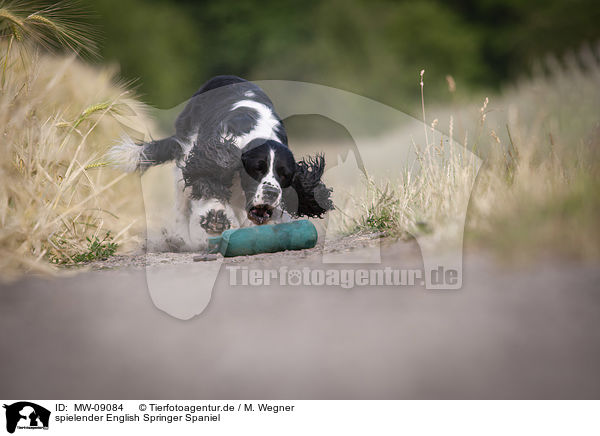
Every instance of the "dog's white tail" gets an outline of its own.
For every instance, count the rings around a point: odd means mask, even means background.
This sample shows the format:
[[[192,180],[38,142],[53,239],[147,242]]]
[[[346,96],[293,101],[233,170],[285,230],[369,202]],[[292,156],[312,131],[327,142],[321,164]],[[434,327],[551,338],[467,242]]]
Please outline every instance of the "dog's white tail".
[[[112,147],[105,155],[105,160],[112,166],[124,172],[133,172],[137,170],[140,164],[144,159],[144,146],[136,144],[132,138],[127,135],[123,135],[120,140],[119,143]]]

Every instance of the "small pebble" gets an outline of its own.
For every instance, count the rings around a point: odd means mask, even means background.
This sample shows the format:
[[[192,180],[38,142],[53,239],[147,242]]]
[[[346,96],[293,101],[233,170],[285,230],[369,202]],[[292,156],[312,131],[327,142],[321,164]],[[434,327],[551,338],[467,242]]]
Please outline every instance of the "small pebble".
[[[218,259],[218,254],[200,254],[202,255],[197,255],[193,256],[193,260],[194,262],[207,261],[213,261]]]

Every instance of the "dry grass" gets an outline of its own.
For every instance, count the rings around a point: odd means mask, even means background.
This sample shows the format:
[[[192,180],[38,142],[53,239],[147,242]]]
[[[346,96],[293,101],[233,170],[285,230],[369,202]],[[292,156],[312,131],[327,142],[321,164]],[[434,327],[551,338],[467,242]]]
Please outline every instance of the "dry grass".
[[[115,239],[109,243],[127,244],[143,227],[143,207],[139,178],[124,175],[105,167],[101,162],[101,156],[124,131],[139,137],[146,123],[141,106],[124,85],[115,82],[115,68],[96,68],[86,65],[73,55],[61,56],[40,55],[30,51],[24,58],[13,47],[9,53],[7,40],[0,43],[0,52],[8,57],[2,60],[7,63],[4,87],[0,96],[0,115],[2,158],[0,165],[0,270],[4,279],[24,271],[54,271],[50,261],[65,263],[74,262],[89,251],[94,241],[102,241],[111,229]],[[137,228],[132,227],[137,218]]]
[[[44,5],[40,2],[17,0],[0,0],[0,35],[9,40],[9,45],[12,49],[13,44],[28,44],[30,49],[38,46],[48,50],[53,50],[66,48],[77,53],[97,54],[96,40],[98,36],[95,28],[80,19],[90,16],[88,10],[75,1],[64,0]]]
[[[560,253],[581,258],[598,258],[600,254],[600,198],[598,194],[600,186],[600,126],[598,116],[600,112],[600,53],[589,48],[560,62],[550,59],[533,77],[523,81],[497,98],[487,99],[478,107],[446,108],[438,109],[433,123],[435,127],[448,126],[447,133],[477,153],[485,162],[479,173],[472,194],[469,188],[475,180],[476,161],[453,151],[433,128],[424,130],[426,147],[415,146],[420,166],[406,170],[401,180],[382,184],[367,180],[365,191],[357,202],[358,207],[346,226],[346,231],[375,230],[398,236],[432,233],[446,239],[457,233],[456,218],[468,206],[466,233],[469,242],[486,248],[498,249],[516,259],[530,258],[543,253]]]
[[[600,118],[600,50],[599,46],[595,52],[588,48],[559,62],[551,57],[531,79],[525,80],[506,92],[494,106],[495,110],[490,115],[483,145],[487,160],[473,195],[467,229],[470,240],[478,245],[491,246],[518,260],[559,252],[578,259],[598,259],[600,255],[600,195]]]
[[[454,235],[456,226],[462,225],[461,218],[469,203],[471,188],[477,175],[477,161],[473,155],[465,153],[446,153],[442,141],[421,150],[415,143],[418,165],[409,169],[404,168],[401,180],[378,182],[367,176],[365,182],[366,190],[356,199],[352,214],[344,227],[346,233],[350,232],[373,231],[382,232],[390,236],[406,238],[423,234],[445,233],[447,238]],[[434,132],[430,131],[428,136],[434,137]]]
[[[437,130],[439,121],[436,117],[430,124],[422,123],[422,144],[412,138],[412,150],[415,155],[415,162],[409,161],[401,170],[401,176],[399,180],[378,181],[367,175],[364,192],[354,195],[354,205],[349,208],[350,212],[341,226],[343,233],[378,231],[394,237],[406,238],[427,234],[438,240],[442,239],[448,242],[456,242],[456,237],[462,237],[464,214],[469,204],[472,186],[475,182],[480,165],[480,161],[475,154],[467,152],[452,140],[454,124],[453,117],[449,121],[449,137]],[[422,118],[426,120],[424,92],[424,69],[420,72],[421,102]],[[483,122],[487,99],[480,113],[480,121]],[[398,142],[404,140],[398,137]]]

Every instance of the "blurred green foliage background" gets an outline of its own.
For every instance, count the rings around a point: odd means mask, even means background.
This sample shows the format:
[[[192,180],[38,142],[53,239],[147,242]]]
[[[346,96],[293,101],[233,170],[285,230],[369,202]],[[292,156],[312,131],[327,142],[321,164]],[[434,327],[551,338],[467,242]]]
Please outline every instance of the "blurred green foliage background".
[[[445,1],[335,0],[250,1],[184,0],[95,0],[89,6],[96,12],[104,37],[102,53],[105,60],[119,62],[123,76],[130,79],[137,78],[144,100],[160,108],[167,108],[184,101],[209,77],[218,74],[235,74],[251,80],[276,79],[308,81],[344,89],[370,97],[400,109],[409,110],[419,103],[419,70],[426,69],[427,101],[442,101],[450,97],[445,78],[449,74],[456,80],[458,96],[498,87],[514,78],[528,73],[532,61],[551,53],[561,56],[568,50],[576,50],[585,42],[595,44],[600,38],[600,2],[596,0],[464,0]]]

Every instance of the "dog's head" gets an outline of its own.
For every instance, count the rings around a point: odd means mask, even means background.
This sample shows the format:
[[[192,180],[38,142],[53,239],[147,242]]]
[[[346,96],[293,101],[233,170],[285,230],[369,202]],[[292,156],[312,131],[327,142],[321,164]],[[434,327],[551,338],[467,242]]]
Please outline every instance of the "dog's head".
[[[276,141],[258,139],[251,142],[243,149],[242,156],[243,169],[241,178],[242,186],[246,196],[246,208],[249,220],[258,225],[269,222],[276,208],[281,208],[296,217],[302,216],[321,217],[323,213],[333,208],[330,196],[332,190],[326,187],[321,180],[325,165],[324,159],[321,155],[297,162],[288,147]]]

